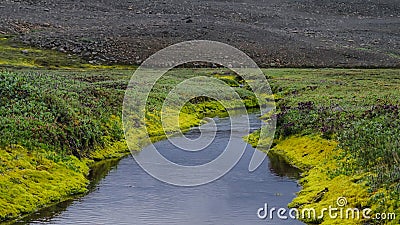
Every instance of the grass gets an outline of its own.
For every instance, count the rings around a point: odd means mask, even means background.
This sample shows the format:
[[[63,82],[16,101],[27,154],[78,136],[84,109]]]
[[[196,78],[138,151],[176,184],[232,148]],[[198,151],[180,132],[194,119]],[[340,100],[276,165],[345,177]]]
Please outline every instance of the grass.
[[[127,85],[133,71],[118,69],[90,69],[86,70],[76,69],[61,70],[4,68],[0,73],[0,121],[0,151],[2,159],[0,166],[1,205],[0,210],[0,220],[11,219],[24,214],[33,212],[46,205],[56,203],[75,194],[86,192],[88,168],[93,162],[110,158],[119,158],[129,153],[124,138],[121,119],[122,103]],[[169,72],[158,81],[150,94],[145,121],[140,121],[135,138],[138,142],[137,151],[147,143],[139,142],[146,135],[143,129],[145,125],[153,141],[160,140],[180,129],[184,131],[200,123],[202,118],[211,113],[223,113],[226,109],[218,102],[205,98],[194,98],[185,104],[179,115],[179,124],[174,120],[167,123],[166,134],[161,125],[160,112],[161,106],[168,92],[180,81],[200,75],[217,76],[209,71],[186,69],[177,69]],[[254,107],[254,96],[244,88],[235,87],[248,107]],[[229,107],[234,108],[236,104],[225,95]],[[195,89],[196,85],[192,84],[190,88]]]
[[[399,163],[400,147],[397,139],[400,135],[400,116],[399,111],[400,97],[400,71],[388,69],[360,70],[323,69],[273,69],[264,71],[270,78],[271,85],[277,101],[277,136],[271,153],[283,155],[290,163],[299,167],[305,171],[301,180],[302,190],[289,206],[296,207],[313,207],[320,209],[325,206],[331,205],[335,206],[336,198],[342,196],[348,198],[350,206],[361,209],[367,207],[371,207],[375,213],[384,212],[395,212],[399,216],[400,197],[399,193],[400,189],[399,181],[400,177]],[[327,224],[346,223],[398,224],[400,217],[392,221],[341,221],[325,218],[321,220],[307,222]],[[248,139],[254,144],[258,142],[257,132]]]

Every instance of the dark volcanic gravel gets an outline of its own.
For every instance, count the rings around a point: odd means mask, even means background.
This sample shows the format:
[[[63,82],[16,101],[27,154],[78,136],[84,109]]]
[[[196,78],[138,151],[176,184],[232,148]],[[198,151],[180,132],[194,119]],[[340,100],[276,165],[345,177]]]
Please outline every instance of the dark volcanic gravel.
[[[261,66],[320,67],[400,67],[400,0],[275,0],[195,1],[165,0],[161,1],[141,0],[0,0],[0,33],[19,33],[17,38],[32,45],[80,55],[94,63],[120,63],[137,64],[156,51],[169,45],[187,40],[202,39],[219,41],[230,44],[246,52]]]

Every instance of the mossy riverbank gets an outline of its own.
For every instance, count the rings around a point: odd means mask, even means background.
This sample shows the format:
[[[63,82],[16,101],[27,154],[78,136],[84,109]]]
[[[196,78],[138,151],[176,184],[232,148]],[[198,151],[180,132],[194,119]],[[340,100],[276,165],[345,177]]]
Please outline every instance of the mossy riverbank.
[[[303,173],[300,182],[303,188],[289,205],[290,208],[306,209],[314,208],[317,214],[316,218],[299,218],[307,223],[316,224],[399,224],[400,218],[399,208],[400,204],[398,180],[399,176],[398,165],[399,146],[396,138],[400,135],[398,123],[399,119],[399,70],[339,70],[331,69],[309,70],[295,70],[284,69],[264,71],[269,75],[277,102],[277,132],[273,147],[268,154],[281,156],[289,163],[301,169]],[[372,210],[368,215],[372,218],[349,219],[332,218],[326,211],[324,217],[318,218],[323,208],[338,207],[337,200],[341,197],[346,198],[347,202],[343,209],[353,208],[361,211],[368,208]],[[254,145],[258,142],[258,132],[251,135],[247,140]],[[269,140],[260,140],[258,147],[262,150],[262,143]]]
[[[0,170],[1,201],[0,216],[1,221],[16,219],[45,207],[87,192],[89,167],[95,162],[106,159],[122,157],[129,153],[124,139],[121,118],[121,108],[126,86],[133,72],[132,70],[112,69],[74,69],[62,70],[20,69],[7,67],[0,72],[1,110],[2,116],[0,126],[2,133],[0,140],[1,165]],[[156,141],[166,137],[161,122],[159,110],[166,95],[174,86],[182,80],[199,75],[216,76],[209,71],[178,69],[169,72],[156,85],[149,99],[149,107],[153,107],[146,115],[145,125],[152,140]],[[199,124],[204,116],[221,113],[225,113],[225,108],[218,102],[207,99],[196,99],[186,104],[180,113],[179,122],[167,123],[167,135],[177,130],[185,131]],[[255,107],[251,92],[235,86],[244,100],[246,107]],[[136,140],[142,139],[146,134],[143,129],[138,129]],[[140,143],[135,150],[140,150],[145,143]]]
[[[89,181],[87,177],[91,166],[97,160],[113,157],[120,157],[127,154],[127,149],[122,139],[122,133],[119,126],[118,110],[112,110],[118,100],[116,91],[109,88],[97,88],[83,80],[92,78],[83,73],[87,70],[112,69],[129,69],[135,67],[92,65],[77,57],[50,50],[33,48],[13,40],[13,36],[7,35],[0,35],[0,112],[1,116],[0,123],[0,221],[8,221],[36,211],[42,208],[87,192]],[[76,76],[67,76],[67,70]],[[56,69],[65,71],[52,73]],[[116,99],[107,103],[107,99]]]
[[[303,209],[310,208],[315,209],[315,214],[307,215],[303,218],[300,212],[299,219],[309,224],[321,224],[325,225],[336,224],[362,224],[363,220],[359,219],[331,218],[327,212],[321,213],[324,208],[329,209],[329,207],[337,208],[337,199],[344,197],[349,202],[344,208],[360,208],[361,210],[370,206],[368,189],[365,182],[360,181],[362,175],[341,175],[332,177],[330,173],[336,169],[342,163],[346,162],[338,159],[340,152],[336,150],[337,143],[322,138],[317,136],[293,136],[276,142],[276,145],[267,153],[270,155],[278,155],[291,165],[298,168],[303,172],[299,181],[303,189],[298,193],[296,198],[287,206],[290,208],[297,208],[301,213]]]
[[[87,160],[80,160],[73,156],[62,157],[55,153],[44,151],[30,151],[21,146],[13,146],[0,149],[1,166],[0,185],[0,202],[1,206],[0,217],[2,220],[15,218],[25,213],[33,212],[41,208],[53,203],[59,202],[78,194],[85,193],[89,181],[85,178],[89,171]]]
[[[10,37],[0,37],[0,63],[3,67],[0,71],[0,129],[2,134],[0,138],[0,188],[0,220],[7,220],[31,213],[41,208],[87,192],[89,166],[94,162],[112,158],[119,158],[129,153],[123,138],[121,111],[123,96],[134,67],[91,65],[52,51],[35,49],[13,42]],[[319,209],[329,204],[335,206],[336,197],[347,197],[350,206],[361,208],[370,207],[376,212],[398,212],[400,205],[399,142],[393,139],[400,136],[399,98],[400,94],[400,71],[395,69],[354,70],[334,69],[264,69],[276,98],[278,122],[275,145],[270,154],[278,154],[306,172],[300,182],[304,188],[290,206],[295,207],[315,207]],[[254,95],[246,88],[242,80],[226,69],[175,69],[166,74],[154,87],[149,101],[145,124],[154,142],[165,137],[160,121],[159,111],[168,92],[183,80],[197,76],[213,76],[233,87],[248,107],[255,107]],[[178,129],[184,131],[200,123],[202,116],[225,111],[222,105],[209,99],[198,98],[191,101],[181,110],[179,125],[170,122],[169,134]],[[323,219],[308,221],[329,224],[341,224],[345,222],[324,217]],[[399,224],[400,215],[395,221],[365,221],[374,224]],[[251,140],[256,142],[257,136],[253,135]],[[145,133],[140,131],[137,140]]]
[[[26,197],[30,195],[30,190],[45,188],[43,200],[28,200],[34,205],[29,205],[20,198],[12,198],[11,189],[3,188],[2,198],[7,200],[8,208],[2,207],[2,219],[8,219],[35,211],[43,206],[56,203],[77,194],[85,193],[88,182],[86,175],[90,164],[95,161],[122,156],[129,153],[123,140],[120,108],[127,83],[133,71],[118,69],[76,69],[60,70],[14,69],[7,68],[1,73],[2,85],[2,122],[1,151],[6,153],[11,147],[20,146],[28,153],[19,157],[6,156],[2,165],[3,187],[15,186],[24,189]],[[337,196],[348,194],[349,206],[370,207],[377,212],[389,212],[396,211],[399,202],[393,182],[382,183],[373,178],[382,172],[372,167],[361,166],[370,161],[362,158],[367,154],[358,155],[349,152],[349,144],[365,140],[364,144],[354,149],[364,149],[366,144],[375,147],[377,153],[384,152],[385,148],[379,149],[376,143],[369,143],[365,137],[370,131],[358,132],[364,135],[350,140],[342,138],[337,131],[345,131],[349,135],[362,128],[369,128],[378,140],[385,140],[390,145],[391,139],[382,139],[385,129],[376,130],[373,124],[364,127],[366,121],[377,123],[377,115],[388,118],[394,128],[391,132],[397,132],[396,128],[398,97],[398,70],[350,70],[328,69],[317,70],[297,69],[279,69],[275,70],[265,70],[275,94],[278,106],[277,145],[271,152],[283,155],[291,163],[306,171],[302,180],[303,190],[290,206],[314,206],[318,209],[327,204],[334,204]],[[249,107],[254,106],[250,92],[237,86],[238,80],[232,75],[221,69],[206,70],[202,69],[178,69],[171,72],[157,84],[150,106],[157,110],[163,99],[156,96],[166,96],[169,90],[182,80],[199,75],[218,77],[237,89],[240,95],[246,99]],[[26,159],[37,168],[42,168],[36,152],[43,152],[45,158],[55,163],[46,173],[50,177],[63,173],[65,180],[77,180],[76,186],[68,192],[68,186],[62,186],[62,182],[47,185],[43,180],[32,185],[30,176],[19,175],[23,182],[12,179],[13,174],[24,173],[35,168],[26,166],[13,167]],[[208,113],[224,110],[222,105],[215,102],[201,102],[197,100],[186,106],[181,114],[179,129],[184,130],[199,123],[201,118]],[[159,113],[152,113],[147,116],[147,125],[154,141],[165,137],[161,128]],[[392,161],[387,161],[388,155],[384,154],[380,156],[380,168]],[[80,170],[67,173],[78,162],[84,162]],[[51,197],[51,191],[59,188],[62,196]],[[325,218],[323,222],[330,225],[336,221]],[[390,151],[391,159],[396,166],[395,158]],[[382,128],[389,127],[384,123],[380,122]],[[376,89],[377,85],[384,86],[384,89]],[[395,181],[395,172],[391,179]],[[364,118],[361,122],[356,118]]]

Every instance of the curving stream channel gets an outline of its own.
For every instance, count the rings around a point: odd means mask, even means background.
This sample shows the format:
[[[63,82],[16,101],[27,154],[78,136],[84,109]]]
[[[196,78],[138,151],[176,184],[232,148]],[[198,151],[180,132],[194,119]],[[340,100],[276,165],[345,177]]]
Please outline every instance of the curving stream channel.
[[[141,169],[131,156],[115,161],[106,161],[96,167],[92,176],[91,193],[74,200],[64,202],[52,207],[43,210],[18,222],[18,224],[124,224],[153,225],[170,224],[179,225],[188,224],[201,225],[205,224],[232,225],[273,224],[304,224],[293,219],[281,220],[276,215],[271,219],[262,220],[257,217],[257,210],[267,203],[269,207],[286,208],[288,203],[295,197],[295,193],[300,190],[296,180],[299,173],[295,168],[291,167],[278,157],[270,157],[253,173],[248,172],[248,166],[254,149],[248,144],[245,153],[239,162],[231,171],[221,178],[209,184],[190,188],[173,186],[159,181],[153,178]],[[185,152],[177,149],[168,140],[160,141],[155,144],[164,156],[172,161],[188,165],[201,164],[215,159],[224,149],[231,133],[229,118],[220,119],[216,118],[217,130],[215,139],[210,146],[200,152]],[[257,114],[250,114],[251,131],[259,128],[261,124]],[[184,135],[187,137],[193,139],[199,136],[199,128],[195,128]],[[203,135],[207,135],[206,131]]]

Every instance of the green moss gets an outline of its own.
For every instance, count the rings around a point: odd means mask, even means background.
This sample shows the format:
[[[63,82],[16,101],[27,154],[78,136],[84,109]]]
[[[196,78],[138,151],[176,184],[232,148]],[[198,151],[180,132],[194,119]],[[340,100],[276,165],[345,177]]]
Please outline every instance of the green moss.
[[[285,159],[290,164],[299,168],[303,171],[300,183],[303,189],[298,193],[296,198],[288,205],[291,208],[298,208],[300,211],[305,208],[313,208],[319,213],[323,208],[336,207],[336,202],[339,197],[345,197],[349,204],[345,207],[357,208],[361,209],[371,206],[369,200],[370,196],[367,190],[366,182],[360,182],[360,178],[363,174],[348,176],[343,175],[335,176],[330,175],[344,160],[339,160],[338,156],[342,153],[337,148],[337,142],[326,140],[316,136],[292,136],[276,142],[274,147],[267,154],[278,155]],[[324,219],[303,219],[304,222],[322,224],[326,225],[333,224],[360,224],[364,221],[358,220],[341,220],[330,218],[326,213]],[[258,142],[258,133],[253,133],[247,139],[254,147]],[[258,146],[261,150],[264,148]]]
[[[400,214],[398,196],[383,188],[371,194],[366,178],[370,175],[367,173],[356,173],[347,171],[356,160],[350,156],[345,156],[344,150],[338,149],[338,143],[334,141],[324,139],[320,137],[307,135],[308,136],[291,136],[275,141],[275,146],[269,150],[268,154],[273,155],[278,155],[290,164],[302,170],[302,177],[299,182],[302,186],[302,190],[298,193],[296,198],[288,205],[291,208],[296,208],[300,209],[308,208],[312,208],[319,212],[324,208],[333,207],[337,207],[337,199],[341,197],[345,197],[348,203],[345,208],[356,208],[361,211],[365,208],[371,208],[374,213],[395,213],[396,215]],[[321,224],[325,225],[336,224],[362,224],[370,221],[357,219],[353,220],[347,219],[334,219],[325,214],[325,218],[316,220],[310,219],[303,219],[304,222]],[[259,130],[244,139],[249,143],[263,151],[263,140],[259,140]],[[399,218],[393,220],[389,220],[384,224],[398,224]],[[344,168],[348,174],[341,172]]]
[[[0,149],[1,166],[0,183],[0,203],[0,220],[5,220],[36,211],[41,207],[59,202],[77,194],[81,194],[87,191],[86,187],[88,183],[86,176],[89,172],[89,168],[86,163],[72,156],[59,156],[61,160],[53,160],[56,153],[52,153],[41,150],[32,152],[20,146],[14,146]],[[55,154],[51,157],[48,155]]]
[[[79,57],[73,55],[69,55],[54,50],[44,49],[40,49],[29,46],[19,42],[12,36],[0,35],[0,66],[9,67],[20,67],[39,68],[62,69],[74,69],[79,68],[88,70],[89,69],[135,69],[137,66],[125,65],[94,65],[90,64],[84,60]]]
[[[114,158],[120,158],[128,154],[129,153],[128,148],[125,142],[126,141],[117,141],[119,142],[107,143],[104,148],[103,146],[102,148],[98,148],[90,153],[89,158],[94,160],[97,161]]]
[[[20,43],[15,41],[12,36],[2,36],[0,39],[0,65],[6,66],[29,67],[52,67],[56,68],[77,67],[84,62],[76,57],[70,56],[66,56],[65,54],[51,50],[46,50],[36,49]]]

